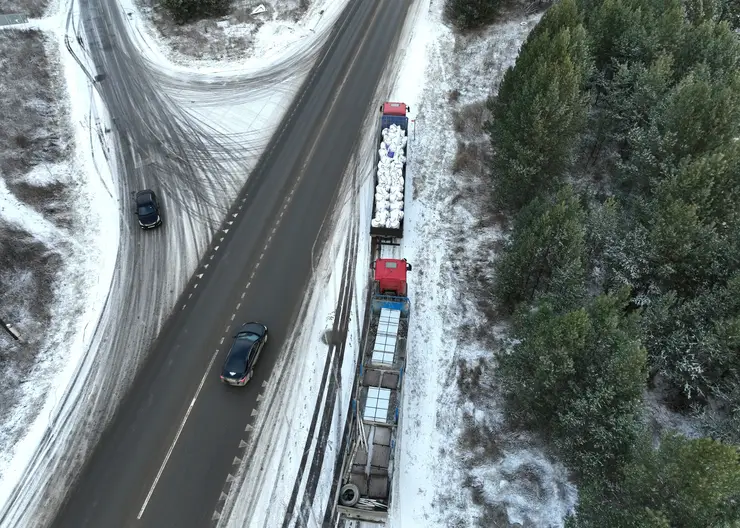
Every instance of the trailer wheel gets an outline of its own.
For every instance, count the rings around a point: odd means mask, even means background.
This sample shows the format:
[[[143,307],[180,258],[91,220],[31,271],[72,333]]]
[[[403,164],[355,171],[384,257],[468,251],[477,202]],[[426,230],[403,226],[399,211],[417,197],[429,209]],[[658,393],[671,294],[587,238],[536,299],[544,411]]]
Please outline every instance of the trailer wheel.
[[[355,484],[349,483],[343,486],[340,491],[340,501],[343,506],[351,507],[356,505],[358,503],[360,496],[359,488]]]

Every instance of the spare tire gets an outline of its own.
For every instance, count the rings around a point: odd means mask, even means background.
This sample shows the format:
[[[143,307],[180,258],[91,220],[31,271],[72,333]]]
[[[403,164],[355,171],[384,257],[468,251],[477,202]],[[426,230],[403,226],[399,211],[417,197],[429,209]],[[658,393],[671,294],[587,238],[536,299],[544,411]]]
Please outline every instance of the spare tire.
[[[344,506],[351,507],[357,504],[360,498],[360,494],[358,486],[352,483],[348,483],[343,486],[340,491],[340,503]]]

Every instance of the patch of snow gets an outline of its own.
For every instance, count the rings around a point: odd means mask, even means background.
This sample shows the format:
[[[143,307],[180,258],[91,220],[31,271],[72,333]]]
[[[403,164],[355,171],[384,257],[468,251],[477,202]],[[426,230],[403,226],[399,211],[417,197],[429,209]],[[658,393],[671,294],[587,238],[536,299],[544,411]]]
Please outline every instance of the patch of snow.
[[[0,186],[0,206],[3,217],[24,227],[38,239],[53,247],[63,246],[64,265],[59,271],[51,320],[49,324],[47,345],[39,356],[44,358],[33,373],[35,382],[24,384],[24,392],[6,427],[20,432],[25,431],[12,448],[4,452],[0,464],[0,508],[4,506],[55,416],[59,403],[80,366],[93,334],[91,326],[98,320],[110,288],[118,245],[119,227],[118,216],[109,213],[118,209],[117,197],[111,191],[114,187],[101,128],[107,119],[103,106],[91,84],[67,50],[64,43],[63,17],[57,14],[34,26],[57,35],[58,48],[48,50],[53,60],[59,61],[67,82],[68,92],[60,103],[69,105],[69,117],[74,128],[75,149],[72,158],[64,164],[38,166],[27,175],[26,182],[36,185],[58,182],[75,183],[75,203],[68,203],[69,209],[84,215],[83,230],[76,232],[60,230],[33,209],[19,203],[8,192],[3,182]],[[66,0],[58,6],[58,13],[66,12],[70,0]]]
[[[503,238],[495,226],[481,226],[480,200],[486,193],[472,176],[452,173],[458,140],[451,94],[458,91],[458,106],[484,101],[494,91],[506,68],[513,64],[520,45],[540,17],[535,16],[495,25],[475,37],[456,37],[442,21],[442,2],[420,0],[409,43],[389,100],[405,102],[417,112],[409,132],[407,183],[413,190],[405,210],[405,233],[400,251],[415,267],[408,280],[412,309],[410,320],[405,394],[402,402],[401,433],[389,527],[433,527],[490,525],[496,512],[510,522],[529,522],[536,526],[559,526],[577,498],[564,467],[546,457],[530,438],[506,434],[502,422],[502,410],[494,389],[484,384],[466,391],[463,366],[492,360],[492,348],[474,337],[476,327],[487,324],[475,303],[467,274],[472,261]],[[483,445],[475,440],[475,449],[464,447],[471,427],[484,427],[501,445]],[[481,265],[490,268],[493,251],[489,250]],[[501,335],[502,325],[496,324],[495,332],[487,332]]]
[[[18,200],[12,192],[8,189],[4,179],[0,178],[0,218],[11,224],[26,230],[36,239],[51,247],[56,246],[57,242],[67,238],[67,234],[63,231],[53,222],[46,218],[35,209]],[[58,169],[69,171],[69,167],[65,164],[57,164]]]
[[[693,419],[689,416],[669,410],[660,397],[661,390],[645,390],[644,397],[645,405],[649,414],[654,435],[654,438],[657,442],[663,433],[671,431],[680,433],[688,438],[701,438],[705,435],[697,417]]]
[[[315,0],[301,20],[292,24],[286,21],[276,20],[264,21],[255,32],[253,23],[230,23],[222,30],[232,37],[248,37],[251,42],[250,49],[239,53],[239,58],[227,58],[223,60],[207,59],[196,59],[182,54],[173,49],[171,41],[161,35],[146,12],[142,12],[136,5],[134,0],[119,0],[130,26],[130,36],[147,57],[161,68],[173,74],[198,72],[225,76],[268,70],[289,57],[299,56],[303,50],[313,49],[327,37],[342,11],[349,0]]]

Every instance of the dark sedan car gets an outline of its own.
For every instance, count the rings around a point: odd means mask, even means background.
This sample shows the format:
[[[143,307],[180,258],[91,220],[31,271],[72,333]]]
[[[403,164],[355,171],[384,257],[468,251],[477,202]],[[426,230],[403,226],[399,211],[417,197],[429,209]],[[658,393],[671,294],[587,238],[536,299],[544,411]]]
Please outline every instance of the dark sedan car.
[[[224,364],[220,378],[225,383],[236,386],[244,386],[253,377],[255,364],[268,339],[268,328],[263,323],[251,322],[243,325],[236,334]]]
[[[138,191],[135,196],[135,211],[138,218],[139,224],[143,229],[151,229],[162,225],[162,221],[159,203],[156,194],[151,190],[146,190]]]

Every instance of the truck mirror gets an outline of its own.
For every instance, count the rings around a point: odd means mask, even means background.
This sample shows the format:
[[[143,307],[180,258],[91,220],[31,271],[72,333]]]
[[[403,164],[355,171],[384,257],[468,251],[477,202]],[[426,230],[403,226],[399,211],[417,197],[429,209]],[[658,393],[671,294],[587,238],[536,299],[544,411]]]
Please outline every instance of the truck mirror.
[[[371,262],[370,265],[370,269],[375,269],[375,262]]]
[[[406,271],[411,271],[412,269],[412,265],[407,263],[406,269],[408,270]]]

